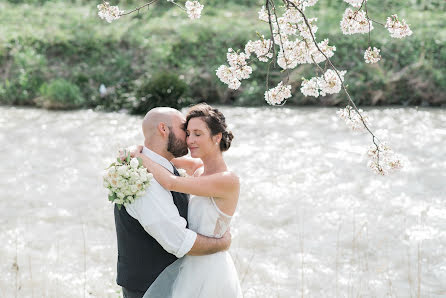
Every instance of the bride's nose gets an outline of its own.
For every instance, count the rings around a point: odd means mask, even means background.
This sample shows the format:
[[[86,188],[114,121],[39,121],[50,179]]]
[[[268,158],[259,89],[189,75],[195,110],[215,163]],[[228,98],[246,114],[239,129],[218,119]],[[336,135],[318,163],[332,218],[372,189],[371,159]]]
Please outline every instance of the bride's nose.
[[[189,136],[186,137],[186,141],[188,145],[195,143],[194,142],[193,138],[189,135]]]

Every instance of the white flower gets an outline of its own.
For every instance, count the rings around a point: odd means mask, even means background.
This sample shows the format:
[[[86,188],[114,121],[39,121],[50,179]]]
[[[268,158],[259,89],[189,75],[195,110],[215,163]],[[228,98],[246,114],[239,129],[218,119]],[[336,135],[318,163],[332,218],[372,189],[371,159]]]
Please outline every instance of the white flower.
[[[258,13],[260,21],[261,20],[266,22],[270,22],[269,21],[268,11],[265,8],[265,6],[262,6],[261,10]],[[273,20],[273,15],[271,15],[271,19]]]
[[[278,29],[277,30],[277,25],[275,22],[274,25],[275,28],[274,33],[279,33],[279,28],[280,30],[280,34],[285,35],[292,35],[296,33],[297,29],[297,28],[296,24],[290,23],[283,17],[282,17],[278,19]]]
[[[131,193],[136,193],[138,190],[137,186],[135,185],[130,185],[130,189]]]
[[[373,51],[370,46],[365,52],[364,54],[364,58],[366,63],[374,63],[378,62],[381,59],[380,50],[374,46]]]
[[[291,97],[291,86],[289,85],[283,85],[281,81],[277,86],[265,92],[265,99],[269,105],[279,105],[283,103],[285,99]]]
[[[317,18],[309,18],[308,21],[309,24],[311,29],[311,33],[310,34],[310,30],[307,25],[307,24],[303,22],[298,25],[298,29],[301,36],[305,39],[312,41],[312,36],[314,36],[318,29],[318,28],[316,25]]]
[[[231,71],[235,77],[239,80],[250,78],[249,77],[252,72],[252,68],[251,67],[247,65],[246,59],[249,58],[249,55],[245,53],[241,53],[239,54],[235,53],[232,49],[229,49],[227,55],[227,59],[231,67]]]
[[[326,60],[325,55],[326,56],[329,58],[330,58],[334,55],[334,51],[336,51],[336,47],[334,46],[329,46],[328,44],[329,40],[328,39],[324,39],[324,40],[318,43],[318,47],[321,49],[325,56],[320,52],[317,48],[312,41],[308,42],[311,46],[311,47],[310,51],[315,63],[320,63]],[[310,56],[309,59],[307,63],[311,63],[313,62]]]
[[[386,175],[394,171],[402,168],[403,166],[400,156],[394,153],[390,147],[385,143],[379,143],[378,146],[372,145],[369,149],[367,153],[370,159],[368,165],[372,170],[381,175]]]
[[[240,87],[241,83],[237,78],[236,76],[235,69],[232,68],[225,65],[221,65],[217,70],[216,72],[217,76],[223,83],[227,84],[229,88],[236,90]]]
[[[271,52],[272,46],[272,41],[269,39],[264,39],[264,36],[262,35],[260,40],[252,41],[250,40],[245,46],[245,51],[246,55],[250,56],[251,53],[255,53],[259,61],[266,62],[268,62],[268,58],[269,59],[273,57],[273,53]]]
[[[343,18],[340,23],[343,34],[353,34],[360,33],[362,34],[370,32],[373,28],[372,22],[367,19],[366,12],[362,10],[357,11],[353,11],[351,8],[347,8],[344,13]]]
[[[104,176],[104,185],[109,191],[109,198],[116,204],[120,205],[133,202],[138,197],[144,194],[152,179],[153,175],[147,172],[145,168],[139,166],[139,162],[137,158],[133,158],[128,163],[125,159],[122,163],[116,162],[109,166],[107,173]]]
[[[387,18],[387,21],[385,26],[388,30],[393,38],[403,38],[409,36],[413,33],[404,19],[400,21],[397,15],[395,14],[390,17]]]
[[[348,3],[354,7],[360,7],[363,1],[365,2],[367,0],[343,0]]]
[[[347,71],[339,71],[339,74],[341,78],[341,81],[339,78],[337,74],[334,70],[330,69],[328,69],[324,74],[324,75],[319,78],[318,84],[320,89],[321,89],[320,93],[323,97],[327,94],[332,94],[339,93],[342,87],[342,83],[344,80],[344,76],[346,72]]]
[[[296,67],[297,65],[297,61],[294,54],[288,46],[294,44],[294,42],[287,42],[284,47],[281,48],[278,55],[277,60],[277,62],[280,67],[284,69],[292,69]]]
[[[355,131],[361,131],[365,129],[364,122],[367,126],[369,121],[369,120],[368,116],[364,113],[362,109],[358,109],[359,113],[355,110],[349,105],[344,108],[345,109],[339,109],[341,110],[337,111],[337,115],[342,119],[343,119],[349,128]],[[361,118],[360,113],[362,116],[362,121]]]
[[[119,19],[121,15],[124,11],[119,10],[118,6],[111,6],[110,7],[109,2],[104,2],[104,3],[97,5],[98,11],[99,9],[98,15],[101,19],[105,19],[108,23],[110,23],[114,20],[115,20]]]
[[[177,170],[180,176],[183,177],[188,177],[188,175],[185,169],[179,168]]]
[[[317,77],[314,77],[309,80],[305,80],[302,82],[301,89],[300,89],[303,95],[306,96],[312,96],[317,97],[319,96],[318,79]]]
[[[292,23],[296,23],[296,24],[304,21],[303,17],[302,16],[299,11],[294,8],[288,8],[290,9],[286,9],[285,13],[283,15],[284,20],[287,22]]]
[[[126,177],[128,173],[127,174],[128,168],[126,165],[122,165],[123,166],[119,166],[117,169],[117,171],[118,175],[123,176],[125,176]]]
[[[139,162],[137,158],[132,158],[130,162],[130,166],[134,169],[137,169],[139,165]]]
[[[298,7],[302,9],[305,9],[307,7],[314,6],[317,2],[319,0],[289,0]]]
[[[201,14],[201,12],[204,6],[202,5],[197,1],[187,1],[185,5],[187,13],[190,19],[196,19],[200,18]]]

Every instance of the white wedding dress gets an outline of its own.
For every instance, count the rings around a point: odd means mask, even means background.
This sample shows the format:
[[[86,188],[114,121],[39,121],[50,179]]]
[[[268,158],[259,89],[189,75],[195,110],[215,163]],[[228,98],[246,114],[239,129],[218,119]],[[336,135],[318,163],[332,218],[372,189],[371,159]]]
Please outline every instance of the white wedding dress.
[[[226,251],[213,254],[202,256],[186,256],[176,261],[164,270],[146,292],[143,298],[241,298],[242,296],[239,280],[231,255]],[[191,196],[188,209],[188,221],[189,229],[208,237],[221,238],[228,228],[232,217],[222,212],[216,204],[213,198],[197,196]]]

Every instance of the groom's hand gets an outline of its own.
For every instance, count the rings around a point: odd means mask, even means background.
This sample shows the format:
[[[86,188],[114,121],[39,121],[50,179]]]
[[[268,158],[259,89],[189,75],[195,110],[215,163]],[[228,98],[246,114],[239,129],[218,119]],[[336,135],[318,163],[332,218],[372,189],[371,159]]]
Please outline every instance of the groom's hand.
[[[223,241],[224,250],[228,250],[230,247],[232,239],[232,236],[230,232],[230,231],[229,227],[228,229],[225,233],[221,239],[222,243]]]

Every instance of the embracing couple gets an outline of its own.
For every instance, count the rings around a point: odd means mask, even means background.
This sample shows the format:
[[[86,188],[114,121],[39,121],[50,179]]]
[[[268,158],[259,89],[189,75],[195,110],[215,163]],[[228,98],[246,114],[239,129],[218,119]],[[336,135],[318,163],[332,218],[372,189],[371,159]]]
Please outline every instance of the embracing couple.
[[[235,298],[242,297],[238,276],[231,257],[227,251],[231,241],[229,226],[237,205],[240,188],[239,178],[227,168],[221,153],[229,149],[233,136],[227,129],[224,115],[218,110],[206,104],[199,104],[190,108],[186,118],[180,111],[170,108],[154,108],[147,113],[143,121],[144,146],[140,146],[131,153],[132,157],[142,157],[144,167],[154,176],[145,194],[124,208],[115,207],[114,211],[118,245],[117,282],[122,288],[124,298],[174,297],[179,298]],[[186,170],[187,175],[179,176],[179,168]],[[192,158],[183,157],[188,153],[188,147]]]

